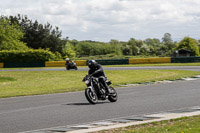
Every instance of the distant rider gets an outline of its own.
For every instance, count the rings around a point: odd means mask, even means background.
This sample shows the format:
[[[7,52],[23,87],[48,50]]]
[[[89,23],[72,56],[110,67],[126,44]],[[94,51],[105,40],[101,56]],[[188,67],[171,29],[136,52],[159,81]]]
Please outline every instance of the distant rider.
[[[101,65],[99,64],[94,60],[89,60],[88,62],[89,72],[88,70],[88,75],[91,76],[98,78],[100,83],[102,83],[108,93],[112,93],[112,92],[109,88],[106,82],[106,78],[107,79],[105,74]]]
[[[68,69],[71,61],[71,60],[68,59],[70,58],[66,58],[66,63],[65,64],[67,67]]]

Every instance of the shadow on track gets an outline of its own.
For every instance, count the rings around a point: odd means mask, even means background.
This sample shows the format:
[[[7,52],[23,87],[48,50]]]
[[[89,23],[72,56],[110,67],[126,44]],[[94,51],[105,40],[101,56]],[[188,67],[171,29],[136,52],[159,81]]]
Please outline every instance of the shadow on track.
[[[61,104],[64,105],[73,105],[77,106],[88,105],[92,105],[94,104],[86,103],[68,103],[66,104]],[[108,103],[110,102],[99,102],[96,104],[103,104]]]

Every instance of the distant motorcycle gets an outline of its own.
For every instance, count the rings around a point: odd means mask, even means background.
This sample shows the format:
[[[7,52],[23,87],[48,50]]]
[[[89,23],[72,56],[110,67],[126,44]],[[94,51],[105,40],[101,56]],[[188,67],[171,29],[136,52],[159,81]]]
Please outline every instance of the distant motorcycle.
[[[78,70],[78,69],[75,62],[73,61],[72,61],[68,64],[66,64],[66,69],[68,70],[73,69]]]
[[[87,87],[85,90],[85,95],[87,100],[92,104],[96,104],[98,101],[99,100],[104,100],[108,99],[111,102],[116,102],[118,97],[117,93],[115,89],[113,87],[109,86],[111,83],[111,81],[107,80],[106,82],[109,87],[109,89],[111,89],[113,93],[112,94],[108,93],[103,85],[99,82],[98,78],[91,76],[86,75],[83,79],[83,83],[84,81]]]

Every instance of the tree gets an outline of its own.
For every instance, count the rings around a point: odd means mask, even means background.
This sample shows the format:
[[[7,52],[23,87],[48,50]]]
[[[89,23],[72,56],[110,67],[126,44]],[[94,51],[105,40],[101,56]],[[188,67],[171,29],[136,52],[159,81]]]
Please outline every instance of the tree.
[[[163,38],[162,39],[163,46],[162,44],[161,49],[163,52],[164,53],[163,56],[171,56],[175,47],[176,47],[176,43],[173,42],[171,36],[171,34],[169,33],[165,33]]]
[[[171,36],[171,34],[169,33],[165,33],[163,39],[162,37],[162,42],[165,43],[172,43],[173,42]]]
[[[199,49],[197,41],[194,39],[189,37],[185,37],[184,39],[180,41],[176,49],[178,50],[183,49],[190,50],[191,52],[191,56],[199,56]]]
[[[111,49],[110,50],[109,54],[112,54],[110,53],[117,55],[122,55],[121,45],[119,41],[117,40],[112,39],[109,44],[110,44]],[[106,46],[109,47],[109,46],[110,45]]]
[[[155,56],[161,55],[160,54],[159,48],[161,47],[161,43],[159,39],[153,38],[154,39],[148,38],[144,40],[144,44],[146,44],[149,48],[149,54]]]
[[[139,48],[137,46],[136,39],[132,38],[128,41],[127,45],[129,45],[131,49],[132,53],[131,55],[138,55],[139,51]]]
[[[77,44],[76,45],[75,49],[77,53],[78,56],[90,56],[91,54],[92,47],[89,42],[82,41]]]
[[[143,55],[149,55],[150,51],[150,49],[148,45],[145,44],[144,43],[140,49],[140,54]]]
[[[0,37],[0,50],[27,50],[28,48],[25,43],[21,42],[20,39],[22,39],[24,35],[24,33],[23,33],[21,28],[16,24],[10,24],[10,22],[7,18],[3,17],[1,17],[0,20],[0,34],[1,32]]]
[[[198,40],[198,45],[200,50],[200,40]]]
[[[71,43],[67,41],[65,45],[62,50],[62,53],[64,58],[74,58],[76,55],[75,51],[73,50],[72,45]]]
[[[122,47],[122,51],[123,55],[132,55],[132,50],[129,45],[125,44],[123,44]]]
[[[40,24],[36,19],[34,22],[31,20],[26,16],[22,16],[19,14],[16,16],[11,16],[7,19],[9,19],[11,24],[13,24],[15,23],[22,27],[23,30],[25,34],[24,33],[24,38],[23,38],[20,40],[27,44],[27,46],[28,46],[34,49],[40,49],[38,48],[48,49],[52,51],[52,52],[56,52],[57,51],[61,53],[62,52],[62,48],[65,44],[65,41],[63,41],[60,39],[61,35],[61,32],[58,27],[53,28],[49,23],[42,25],[44,24]]]

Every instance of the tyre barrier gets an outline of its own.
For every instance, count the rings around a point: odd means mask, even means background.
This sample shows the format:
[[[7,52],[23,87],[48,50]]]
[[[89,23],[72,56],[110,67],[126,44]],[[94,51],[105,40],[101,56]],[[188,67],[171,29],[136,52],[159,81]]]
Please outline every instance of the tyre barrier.
[[[196,62],[200,62],[200,57],[172,57],[171,59],[171,63],[189,63]]]
[[[5,62],[3,66],[5,67],[3,68],[10,68],[25,67],[45,67],[45,62]]]
[[[65,65],[65,61],[49,61],[45,62],[45,67],[64,67]]]
[[[108,59],[104,60],[97,60],[95,61],[102,65],[118,65],[125,64],[129,64],[129,59]]]
[[[65,63],[67,62],[63,61],[48,61],[46,62],[45,63],[45,67],[65,67]],[[86,62],[88,61],[84,60],[76,60],[73,62],[75,62],[77,66],[86,66]]]
[[[161,57],[159,58],[130,58],[129,60],[129,64],[149,64],[164,63],[171,63],[171,58],[169,57]]]
[[[159,57],[155,58],[138,58],[120,59],[112,59],[100,60],[96,60],[99,64],[104,65],[114,65],[131,64],[150,64],[167,63],[185,63],[200,62],[200,57],[164,57]],[[48,61],[44,62],[4,62],[0,63],[0,68],[7,68],[24,67],[65,67],[65,61]],[[77,66],[86,66],[87,64],[87,60],[77,60],[73,61],[75,62]]]
[[[4,68],[4,63],[0,63],[0,68]]]

